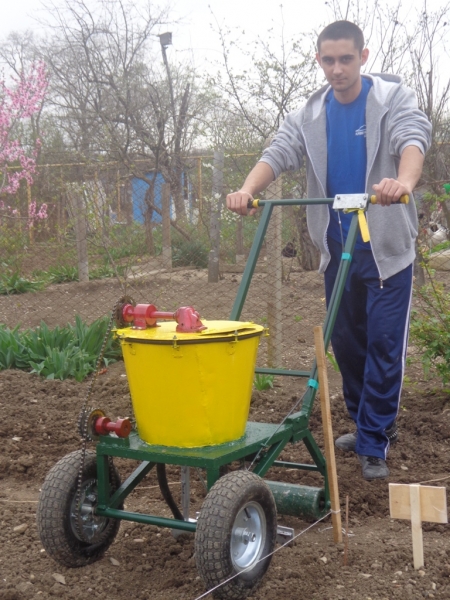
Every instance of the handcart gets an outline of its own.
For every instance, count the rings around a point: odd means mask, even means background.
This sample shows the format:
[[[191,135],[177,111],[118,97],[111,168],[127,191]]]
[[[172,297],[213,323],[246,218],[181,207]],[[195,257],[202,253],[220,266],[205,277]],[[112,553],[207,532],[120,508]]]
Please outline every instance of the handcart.
[[[133,430],[129,418],[112,422],[103,411],[83,409],[80,424],[84,447],[61,459],[50,471],[42,487],[37,513],[38,529],[44,548],[53,559],[69,567],[82,566],[101,558],[116,536],[121,519],[195,534],[195,554],[197,567],[207,589],[217,598],[245,598],[261,579],[269,566],[278,535],[288,540],[293,530],[277,526],[277,513],[317,520],[330,512],[330,500],[325,459],[309,428],[309,420],[318,388],[317,366],[315,360],[309,371],[257,367],[256,373],[307,378],[306,390],[295,409],[279,424],[247,422],[257,345],[264,328],[239,320],[274,206],[327,204],[338,210],[354,211],[338,274],[323,326],[324,346],[328,347],[360,226],[364,227],[366,210],[371,198],[360,194],[326,199],[297,199],[258,201],[263,209],[255,237],[232,310],[229,321],[207,323],[207,330],[195,310],[187,306],[172,314],[159,312],[153,305],[136,304],[127,298],[121,299],[114,312],[118,335],[121,341],[137,425]],[[173,518],[130,512],[124,508],[125,500],[152,469],[156,470],[162,494],[173,514]],[[271,466],[318,472],[323,478],[323,487],[288,484],[264,479]],[[189,467],[204,469],[208,492],[197,519],[189,518]],[[182,466],[182,507],[176,505],[167,484],[166,465]],[[288,462],[279,458],[286,445],[303,442],[312,459],[310,464]],[[113,462],[115,457],[139,462],[134,471],[122,483]],[[88,439],[96,441],[95,452],[85,448]],[[148,397],[157,398],[159,408],[148,404]],[[236,462],[242,465],[227,472],[227,467]]]

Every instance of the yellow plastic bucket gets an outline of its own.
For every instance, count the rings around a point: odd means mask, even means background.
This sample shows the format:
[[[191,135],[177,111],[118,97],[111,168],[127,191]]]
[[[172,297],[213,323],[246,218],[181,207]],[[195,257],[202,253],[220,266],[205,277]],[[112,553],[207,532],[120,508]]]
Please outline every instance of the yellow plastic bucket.
[[[183,447],[196,447],[226,443],[240,438],[244,434],[248,415],[258,346],[263,327],[250,322],[220,321],[202,321],[208,328],[198,333],[176,333],[177,322],[163,322],[157,327],[140,330],[130,328],[120,329],[116,331],[121,343],[139,437],[148,444]]]

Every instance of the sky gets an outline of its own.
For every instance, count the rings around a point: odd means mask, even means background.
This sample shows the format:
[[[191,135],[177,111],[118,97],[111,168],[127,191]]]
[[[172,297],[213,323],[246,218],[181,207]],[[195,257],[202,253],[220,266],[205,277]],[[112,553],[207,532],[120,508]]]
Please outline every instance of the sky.
[[[180,22],[171,27],[174,48],[179,52],[195,51],[196,61],[207,57],[211,58],[214,53],[221,53],[218,37],[210,27],[216,20],[223,27],[238,28],[252,38],[259,36],[274,24],[280,26],[282,20],[280,4],[277,0],[172,0],[173,9],[172,13]],[[46,17],[46,12],[43,8],[40,0],[14,0],[14,2],[3,2],[0,21],[0,40],[13,30],[19,31],[29,29],[37,33],[42,30],[36,19]],[[325,0],[319,0],[313,11],[309,9],[302,11],[301,5],[312,6],[304,0],[283,0],[283,13],[287,35],[294,35],[296,31],[306,31],[321,24],[326,19]],[[138,3],[145,0],[134,0]]]
[[[286,39],[291,39],[301,32],[307,33],[324,25],[333,20],[325,0],[169,0],[174,8],[171,13],[179,22],[170,27],[173,34],[173,44],[169,51],[179,53],[191,53],[197,66],[203,66],[205,61],[220,60],[220,42],[217,34],[212,29],[211,25],[231,28],[237,41],[245,41],[263,37],[266,31],[274,26],[279,33],[283,24]],[[49,17],[39,0],[15,0],[9,3],[4,0],[0,20],[0,40],[6,37],[10,31],[31,29],[36,33],[42,33],[42,29],[35,19]],[[426,0],[428,8],[432,10],[445,5],[446,0]],[[403,4],[410,8],[423,6],[424,0],[409,0]],[[168,0],[162,0],[161,4],[166,4]],[[137,3],[147,0],[133,0]]]
[[[193,47],[215,48],[214,36],[210,31],[210,23],[214,20],[211,10],[221,23],[226,23],[232,26],[242,26],[254,34],[259,33],[270,26],[274,18],[279,18],[281,2],[274,0],[175,0],[171,2],[178,16],[184,17],[184,23],[181,27],[187,38],[191,38]],[[42,9],[41,0],[14,0],[14,2],[4,2],[2,7],[0,23],[0,37],[4,38],[11,30],[38,29],[35,17],[44,16],[46,11]],[[314,10],[302,11],[301,5],[312,6],[303,0],[283,0],[283,7],[286,23],[295,23],[295,27],[307,28],[320,21],[320,16],[325,15],[325,0],[319,0]]]

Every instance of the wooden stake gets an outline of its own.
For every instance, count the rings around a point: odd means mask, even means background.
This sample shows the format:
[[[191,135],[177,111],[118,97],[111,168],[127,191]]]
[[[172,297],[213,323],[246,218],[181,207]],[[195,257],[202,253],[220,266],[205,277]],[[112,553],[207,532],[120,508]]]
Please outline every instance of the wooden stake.
[[[347,494],[346,498],[346,502],[345,523],[345,535],[344,550],[344,554],[343,565],[347,567],[348,561],[348,541],[349,537],[348,526],[349,501],[349,496]]]
[[[421,512],[420,491],[420,485],[414,484],[410,484],[410,491],[411,522],[412,533],[413,551],[414,567],[416,570],[424,566],[423,540]]]
[[[331,413],[325,350],[323,340],[323,331],[321,326],[314,327],[314,333],[319,383],[321,406],[322,419],[324,435],[325,453],[332,514],[333,538],[336,543],[342,542],[342,529],[337,476],[333,437],[332,430]]]

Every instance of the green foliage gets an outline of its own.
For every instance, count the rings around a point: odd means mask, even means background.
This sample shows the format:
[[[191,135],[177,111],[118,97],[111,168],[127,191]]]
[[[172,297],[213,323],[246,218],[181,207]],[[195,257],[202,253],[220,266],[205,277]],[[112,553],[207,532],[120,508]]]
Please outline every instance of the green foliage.
[[[116,224],[111,228],[107,240],[103,239],[103,243],[99,245],[101,247],[107,242],[107,253],[105,247],[101,250],[111,258],[116,261],[131,256],[141,256],[147,252],[144,226],[138,223],[134,223],[129,226]]]
[[[274,376],[269,374],[262,374],[256,373],[254,380],[254,385],[257,390],[261,391],[273,388]]]
[[[29,361],[29,353],[27,348],[22,342],[22,337],[18,330],[18,326],[12,330],[7,329],[0,325],[0,370],[12,368],[27,368]]]
[[[46,277],[50,283],[56,284],[68,282],[78,281],[78,271],[77,267],[68,265],[56,265],[58,266],[50,267],[45,273]]]
[[[185,238],[177,238],[173,240],[172,247],[172,263],[174,267],[181,267],[194,266],[198,268],[206,268],[208,265],[208,249],[203,241],[199,239],[186,240]]]
[[[109,263],[105,262],[105,263],[89,270],[89,280],[109,278],[116,276],[116,272],[121,275],[124,271],[124,267],[120,266],[116,266],[116,271]]]
[[[25,229],[18,227],[12,227],[0,219],[0,254],[3,265],[7,265],[13,271],[19,270],[23,259],[25,255],[28,242],[28,237]]]
[[[335,372],[340,372],[340,370],[336,360],[334,356],[330,351],[326,351],[326,356],[330,362]]]
[[[41,280],[35,280],[35,281],[24,278],[17,271],[11,273],[0,275],[0,295],[6,295],[19,294],[38,291],[45,286],[45,281]]]
[[[448,240],[445,241],[437,245],[430,249],[430,253],[440,252],[446,250],[448,250],[450,247],[450,241]]]
[[[51,331],[43,321],[37,328],[20,332],[17,327],[12,330],[0,326],[0,370],[10,368],[31,369],[31,371],[49,379],[64,379],[72,377],[81,382],[89,374],[94,371],[109,322],[108,316],[101,318],[90,325],[85,324],[78,315],[75,324],[64,327],[55,327]],[[105,365],[120,358],[121,354],[119,343],[110,336],[107,342],[103,360]]]
[[[444,286],[438,283],[433,282],[416,291],[416,296],[419,301],[419,308],[413,309],[411,317],[410,335],[412,343],[421,351],[423,368],[426,376],[434,370],[442,380],[444,386],[450,381],[450,294],[445,292]]]

